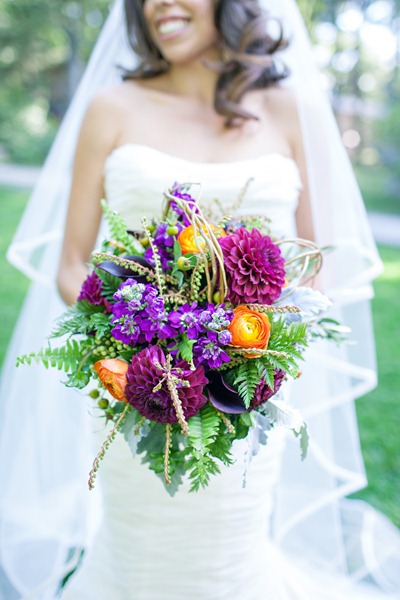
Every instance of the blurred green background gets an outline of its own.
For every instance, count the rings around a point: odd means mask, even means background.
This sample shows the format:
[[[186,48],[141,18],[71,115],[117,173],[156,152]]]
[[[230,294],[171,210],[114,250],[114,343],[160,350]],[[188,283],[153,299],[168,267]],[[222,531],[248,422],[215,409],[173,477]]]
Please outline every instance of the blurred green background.
[[[1,183],[1,173],[9,164],[36,166],[42,163],[83,70],[93,44],[109,11],[109,1],[17,0],[0,0],[0,205],[0,236],[1,254],[0,269],[2,317],[0,332],[0,361],[3,357],[27,287],[26,279],[6,263],[4,255],[29,195],[28,189],[10,188]],[[400,208],[400,76],[400,0],[298,0],[314,43],[316,60],[321,68],[322,83],[330,95],[346,147],[351,157],[369,211],[393,216],[390,227],[399,226]],[[396,524],[400,526],[400,437],[398,433],[400,394],[398,294],[400,277],[400,252],[395,246],[380,245],[386,272],[376,281],[373,305],[377,345],[380,386],[357,403],[362,444],[370,485],[356,496],[366,499],[387,514]]]

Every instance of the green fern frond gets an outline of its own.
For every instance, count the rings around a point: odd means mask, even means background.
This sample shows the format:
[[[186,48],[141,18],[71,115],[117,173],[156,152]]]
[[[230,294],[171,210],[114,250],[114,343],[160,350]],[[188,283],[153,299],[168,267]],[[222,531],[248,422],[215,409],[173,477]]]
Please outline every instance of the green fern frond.
[[[46,368],[53,367],[67,372],[75,368],[82,361],[82,345],[76,340],[67,340],[62,347],[50,348],[52,347],[43,348],[36,353],[34,352],[17,357],[17,366],[22,365],[31,365],[32,363],[41,364]]]
[[[119,213],[112,210],[104,199],[101,203],[105,218],[108,224],[111,236],[123,246],[128,254],[139,255],[144,255],[144,249],[138,240],[128,233],[127,232],[127,225]]]
[[[234,381],[234,385],[238,392],[246,407],[249,408],[252,399],[256,388],[260,380],[259,371],[257,365],[257,361],[250,359],[239,366],[236,371],[236,376]]]
[[[50,338],[60,337],[67,335],[86,335],[94,332],[99,340],[111,330],[110,316],[101,312],[96,312],[92,314],[87,314],[78,312],[70,318],[59,320],[52,332]]]
[[[118,277],[111,274],[107,272],[102,269],[97,269],[96,272],[102,282],[102,295],[109,301],[113,300],[113,296],[118,289],[121,284],[121,279]]]
[[[209,484],[210,476],[215,475],[220,473],[220,469],[214,459],[209,456],[202,456],[197,459],[194,457],[188,461],[188,466],[190,470],[189,477],[192,481],[190,489],[190,492],[198,491],[201,487],[205,488]]]
[[[256,361],[259,379],[264,381],[272,390],[274,386],[274,382],[275,366],[270,363],[265,362],[261,360]]]
[[[211,405],[206,405],[198,414],[190,418],[188,423],[189,431],[189,437],[190,443],[194,451],[194,455],[198,458],[206,454],[210,445],[215,441],[221,420],[218,414]]]

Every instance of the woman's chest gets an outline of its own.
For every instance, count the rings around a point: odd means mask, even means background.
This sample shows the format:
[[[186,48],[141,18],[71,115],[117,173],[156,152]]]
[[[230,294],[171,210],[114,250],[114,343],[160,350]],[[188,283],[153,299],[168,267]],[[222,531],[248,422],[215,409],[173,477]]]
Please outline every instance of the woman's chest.
[[[214,108],[196,103],[180,102],[157,102],[153,100],[148,102],[138,113],[129,112],[125,116],[117,146],[130,143],[144,145],[191,161],[212,163],[231,162],[257,158],[268,153],[277,153],[287,156],[291,156],[291,146],[284,128],[270,116],[263,113],[257,103],[245,108],[258,119],[249,119],[236,126],[227,127],[223,116],[216,114]]]

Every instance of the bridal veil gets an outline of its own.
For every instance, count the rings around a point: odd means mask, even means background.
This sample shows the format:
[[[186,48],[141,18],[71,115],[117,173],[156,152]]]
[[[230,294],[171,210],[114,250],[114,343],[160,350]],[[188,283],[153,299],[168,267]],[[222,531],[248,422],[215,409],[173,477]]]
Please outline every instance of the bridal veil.
[[[335,307],[331,313],[352,329],[353,345],[313,344],[301,378],[293,386],[293,403],[300,408],[310,427],[311,443],[308,459],[301,464],[296,443],[289,443],[284,455],[283,472],[278,491],[274,521],[274,538],[279,551],[316,568],[318,573],[342,574],[381,590],[390,597],[400,597],[400,538],[394,525],[363,502],[346,500],[345,496],[366,485],[353,400],[376,386],[376,373],[369,301],[372,295],[371,280],[381,272],[381,263],[372,238],[362,200],[327,98],[322,90],[305,26],[294,0],[260,0],[266,10],[281,19],[290,44],[281,57],[292,73],[285,83],[296,95],[306,153],[316,241],[322,246],[335,246],[325,259],[324,286]],[[118,65],[134,66],[136,59],[128,45],[124,22],[122,0],[116,0],[93,52],[87,68],[39,178],[8,253],[9,261],[33,280],[11,342],[3,370],[0,410],[0,554],[5,584],[24,598],[53,598],[60,581],[77,563],[81,550],[90,546],[98,512],[98,498],[87,493],[86,480],[90,456],[86,397],[60,385],[58,372],[45,372],[42,367],[14,368],[16,355],[38,349],[63,308],[54,286],[66,209],[74,150],[83,114],[92,95],[103,86],[119,80]]]

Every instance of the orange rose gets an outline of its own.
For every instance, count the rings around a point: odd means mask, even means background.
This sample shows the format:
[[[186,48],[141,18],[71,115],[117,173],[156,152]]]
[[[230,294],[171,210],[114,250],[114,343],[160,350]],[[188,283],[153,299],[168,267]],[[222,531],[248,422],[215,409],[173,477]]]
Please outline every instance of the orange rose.
[[[197,239],[197,245],[195,238],[193,225],[190,225],[181,231],[178,237],[178,241],[181,246],[182,254],[193,253],[198,253],[200,248],[201,251],[206,247],[206,243],[202,236],[198,233],[196,237]],[[221,237],[226,235],[223,229],[210,224],[210,228],[215,233],[217,237]],[[202,231],[206,234],[207,230],[204,226]]]
[[[266,349],[269,341],[271,326],[267,315],[249,310],[245,305],[240,305],[234,309],[234,317],[230,324],[229,329],[232,335],[232,345],[242,348],[253,348]],[[250,358],[255,358],[259,356],[258,354],[246,355]]]
[[[126,403],[125,389],[127,381],[126,378],[126,374],[128,367],[128,363],[122,360],[116,359],[104,359],[97,361],[94,365],[94,370],[98,373],[99,379],[113,397],[120,401],[125,401]]]

